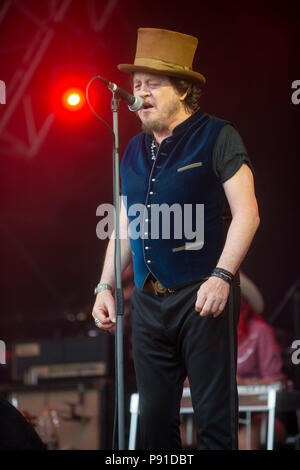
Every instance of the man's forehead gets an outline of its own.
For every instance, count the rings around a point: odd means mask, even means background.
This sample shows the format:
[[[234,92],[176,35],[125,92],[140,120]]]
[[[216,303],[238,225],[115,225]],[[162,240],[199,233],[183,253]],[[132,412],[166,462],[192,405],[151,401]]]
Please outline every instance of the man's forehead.
[[[134,72],[133,75],[133,80],[134,82],[139,81],[145,81],[153,79],[159,79],[159,80],[168,82],[169,80],[167,76],[159,74],[154,73],[138,72]]]

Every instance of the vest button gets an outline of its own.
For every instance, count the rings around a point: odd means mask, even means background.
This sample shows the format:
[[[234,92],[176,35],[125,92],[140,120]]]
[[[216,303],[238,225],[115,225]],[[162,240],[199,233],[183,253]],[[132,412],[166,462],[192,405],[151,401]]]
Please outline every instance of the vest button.
[[[157,180],[154,178],[152,178],[153,183],[155,181]]]
[[[152,191],[150,191],[149,194],[152,195],[155,193]]]
[[[145,246],[145,249],[148,250],[149,248],[149,246]]]
[[[152,206],[149,204],[148,203],[147,208],[150,208]]]
[[[147,263],[150,264],[151,262],[151,260],[147,260]]]

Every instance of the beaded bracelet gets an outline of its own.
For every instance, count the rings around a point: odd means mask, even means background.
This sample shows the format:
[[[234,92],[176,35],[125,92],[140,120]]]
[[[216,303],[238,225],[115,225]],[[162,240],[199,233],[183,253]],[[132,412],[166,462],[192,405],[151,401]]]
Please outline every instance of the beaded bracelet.
[[[99,283],[96,287],[94,291],[95,295],[96,295],[100,292],[104,290],[112,290],[112,286],[110,284],[104,283]]]

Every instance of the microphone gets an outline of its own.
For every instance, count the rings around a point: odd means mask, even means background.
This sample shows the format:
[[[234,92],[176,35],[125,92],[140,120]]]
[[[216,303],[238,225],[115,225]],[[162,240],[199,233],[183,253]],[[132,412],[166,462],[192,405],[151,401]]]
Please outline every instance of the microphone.
[[[143,105],[143,101],[141,97],[137,97],[132,95],[123,89],[119,87],[114,83],[100,76],[96,77],[101,80],[115,95],[118,98],[126,102],[128,106],[129,110],[135,112],[141,109]]]

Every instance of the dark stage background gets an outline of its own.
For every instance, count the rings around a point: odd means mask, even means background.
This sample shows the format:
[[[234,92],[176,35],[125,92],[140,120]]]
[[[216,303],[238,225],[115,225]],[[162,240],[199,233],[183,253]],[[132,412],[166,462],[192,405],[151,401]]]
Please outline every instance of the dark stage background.
[[[0,137],[0,185],[1,203],[0,226],[1,291],[0,306],[0,337],[8,345],[14,340],[71,336],[89,332],[93,327],[90,316],[94,298],[93,291],[100,274],[106,243],[96,238],[96,209],[100,203],[112,202],[112,173],[111,136],[105,127],[85,108],[77,114],[62,110],[59,94],[66,83],[72,84],[72,78],[79,76],[84,87],[93,75],[100,74],[129,89],[129,78],[117,69],[117,64],[133,62],[137,27],[158,27],[180,31],[197,36],[200,40],[193,68],[206,76],[207,84],[202,99],[202,108],[209,113],[233,122],[241,134],[255,168],[255,183],[261,218],[261,224],[242,267],[246,274],[258,285],[264,296],[266,319],[270,318],[288,290],[299,277],[299,192],[299,126],[300,106],[292,102],[292,82],[300,79],[299,60],[299,14],[293,2],[188,2],[162,1],[142,2],[134,0],[105,2],[70,1],[60,22],[51,20],[50,15],[55,2],[20,0],[12,3],[6,11],[7,2],[0,0],[0,77],[13,91],[7,94],[7,103],[0,106],[0,122],[14,97],[13,76],[18,69],[24,75],[32,59],[23,59],[41,24],[54,32],[12,115]],[[53,112],[54,120],[35,155],[28,155],[19,140],[30,144],[24,116],[24,98],[29,96],[31,100],[36,127],[40,129],[49,114]],[[130,138],[139,131],[138,121],[122,103],[120,115],[120,143],[122,152]],[[293,304],[290,300],[275,322],[278,333],[287,343],[293,339]],[[99,113],[111,123],[110,94],[100,84],[95,84],[98,95],[94,102]]]

